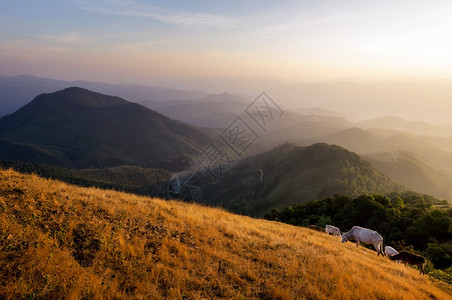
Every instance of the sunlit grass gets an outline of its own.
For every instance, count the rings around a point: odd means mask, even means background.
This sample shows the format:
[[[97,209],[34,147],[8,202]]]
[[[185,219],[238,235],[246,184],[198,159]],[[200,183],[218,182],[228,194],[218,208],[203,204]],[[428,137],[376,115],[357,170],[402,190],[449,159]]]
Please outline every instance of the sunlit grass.
[[[230,214],[220,209],[205,208],[200,205],[142,197],[117,192],[77,187],[7,170],[0,173],[0,298],[93,298],[192,299],[221,298],[244,299],[318,299],[322,298],[345,299],[448,299],[452,297],[449,286],[418,274],[416,270],[377,256],[375,252],[351,243],[341,244],[339,238],[303,228]]]

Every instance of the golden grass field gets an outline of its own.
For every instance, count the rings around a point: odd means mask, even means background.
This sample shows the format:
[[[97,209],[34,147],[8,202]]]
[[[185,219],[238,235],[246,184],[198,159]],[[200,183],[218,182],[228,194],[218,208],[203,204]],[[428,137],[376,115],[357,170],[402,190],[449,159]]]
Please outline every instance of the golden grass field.
[[[31,175],[23,175],[10,170],[0,170],[0,299],[213,299],[217,298],[244,299],[452,299],[452,288],[446,284],[421,275],[417,270],[395,263],[384,257],[377,257],[376,252],[349,243],[341,244],[339,238],[303,228],[235,215],[219,209],[208,208],[193,204],[149,198],[91,188],[81,188]]]

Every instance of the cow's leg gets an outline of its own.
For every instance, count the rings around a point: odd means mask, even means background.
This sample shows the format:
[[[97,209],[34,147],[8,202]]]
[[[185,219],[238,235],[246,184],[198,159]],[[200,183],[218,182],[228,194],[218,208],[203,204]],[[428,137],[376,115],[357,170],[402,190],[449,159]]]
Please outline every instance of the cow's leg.
[[[380,254],[379,244],[375,245],[374,243],[373,245],[377,252],[377,256],[381,255]]]
[[[356,244],[358,248],[359,245],[359,239],[356,239]]]

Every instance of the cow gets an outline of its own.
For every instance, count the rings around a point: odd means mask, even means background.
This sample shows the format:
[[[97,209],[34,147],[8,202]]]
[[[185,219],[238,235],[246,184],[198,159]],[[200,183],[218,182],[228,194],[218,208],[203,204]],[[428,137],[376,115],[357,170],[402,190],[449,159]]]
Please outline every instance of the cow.
[[[369,229],[357,226],[353,226],[351,230],[343,234],[341,241],[343,243],[351,239],[355,240],[358,248],[359,242],[363,242],[365,244],[372,244],[377,252],[377,256],[381,255],[384,256],[383,245],[383,239],[381,235],[377,232]]]
[[[309,229],[312,229],[317,231],[324,232],[324,229],[321,227],[314,225],[309,225]]]
[[[325,232],[331,235],[331,234],[335,236],[341,237],[341,233],[339,229],[339,228],[336,227],[332,225],[326,225],[325,228]]]
[[[384,247],[386,256],[390,257],[395,255],[399,254],[399,252],[390,246],[386,246]],[[397,260],[398,263],[400,263],[400,260]]]
[[[418,266],[420,269],[420,274],[425,274],[424,266],[426,262],[425,258],[419,255],[405,251],[401,251],[399,254],[388,257],[393,261],[398,260],[402,261],[406,266],[407,262],[408,264]]]
[[[385,253],[388,257],[399,254],[399,252],[390,246],[385,246],[384,249],[385,249]]]

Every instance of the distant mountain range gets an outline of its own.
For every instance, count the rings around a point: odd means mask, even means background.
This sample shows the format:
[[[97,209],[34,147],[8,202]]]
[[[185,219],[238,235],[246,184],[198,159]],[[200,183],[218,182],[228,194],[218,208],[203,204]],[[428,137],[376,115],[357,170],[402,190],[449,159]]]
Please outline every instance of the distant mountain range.
[[[425,193],[444,199],[452,199],[452,164],[451,139],[447,138],[415,135],[398,131],[383,129],[362,129],[354,127],[323,136],[298,140],[299,143],[310,144],[324,142],[338,145],[357,153],[370,162],[382,172],[397,182],[416,192]]]
[[[68,88],[54,93],[39,95],[32,101],[14,113],[0,119],[0,158],[34,162],[73,168],[108,167],[127,165],[178,170],[189,167],[193,161],[193,157],[212,140],[213,132],[172,119],[135,103],[130,102],[118,97],[109,96],[79,88]]]
[[[141,101],[140,104],[159,112],[169,117],[199,126],[217,128],[223,128],[227,126],[239,115],[244,114],[244,110],[252,101],[242,97],[227,93],[222,93],[220,94],[210,94],[200,99],[192,100],[180,100],[158,101]]]
[[[238,116],[247,119],[245,110],[253,101],[242,97],[227,93],[220,94],[211,94],[203,98],[195,100],[150,101],[144,101],[140,103],[163,114],[175,119],[199,126],[215,128],[225,128]],[[268,128],[266,133],[261,136],[259,143],[266,147],[267,150],[287,141],[295,141],[301,137],[306,138],[322,136],[328,134],[334,133],[340,130],[352,127],[355,124],[343,118],[330,115],[326,110],[317,109],[298,110],[307,114],[296,113],[290,110],[285,110],[282,117],[274,120]],[[311,114],[311,112],[322,112],[325,114]]]
[[[418,135],[441,136],[452,136],[452,129],[435,125],[422,121],[407,121],[401,118],[396,117],[392,116],[385,116],[377,118],[356,123],[360,128],[367,129],[377,128],[384,129],[397,130],[402,132],[406,132]]]
[[[51,93],[66,88],[75,86],[106,94],[119,96],[133,102],[148,101],[183,100],[198,99],[208,95],[204,92],[191,90],[182,90],[160,87],[136,85],[116,84],[82,81],[66,81],[43,78],[27,75],[19,75],[21,76],[5,77],[0,76],[0,117],[4,115],[12,113],[30,101],[36,96],[43,93]]]
[[[368,161],[379,170],[397,182],[412,190],[417,190],[430,195],[443,199],[452,199],[452,177],[446,173],[434,168],[426,163],[420,156],[405,150],[393,152],[381,152],[370,155],[363,155],[363,158]]]
[[[319,143],[308,147],[301,147],[289,144],[282,145],[270,151],[243,159],[227,173],[219,179],[219,183],[203,185],[203,199],[210,205],[219,205],[236,212],[244,214],[261,216],[271,208],[283,208],[289,205],[339,194],[355,196],[365,193],[384,193],[404,189],[357,155],[338,146]]]
[[[319,136],[311,139],[300,139],[300,141],[309,144],[320,142],[324,142],[339,145],[357,153],[369,155],[375,154],[377,155],[381,152],[397,152],[401,150],[408,151],[415,154],[429,165],[442,172],[447,173],[452,175],[452,142],[451,138],[424,136],[420,136],[393,130],[377,129],[370,129],[366,130],[354,127],[323,136]]]

